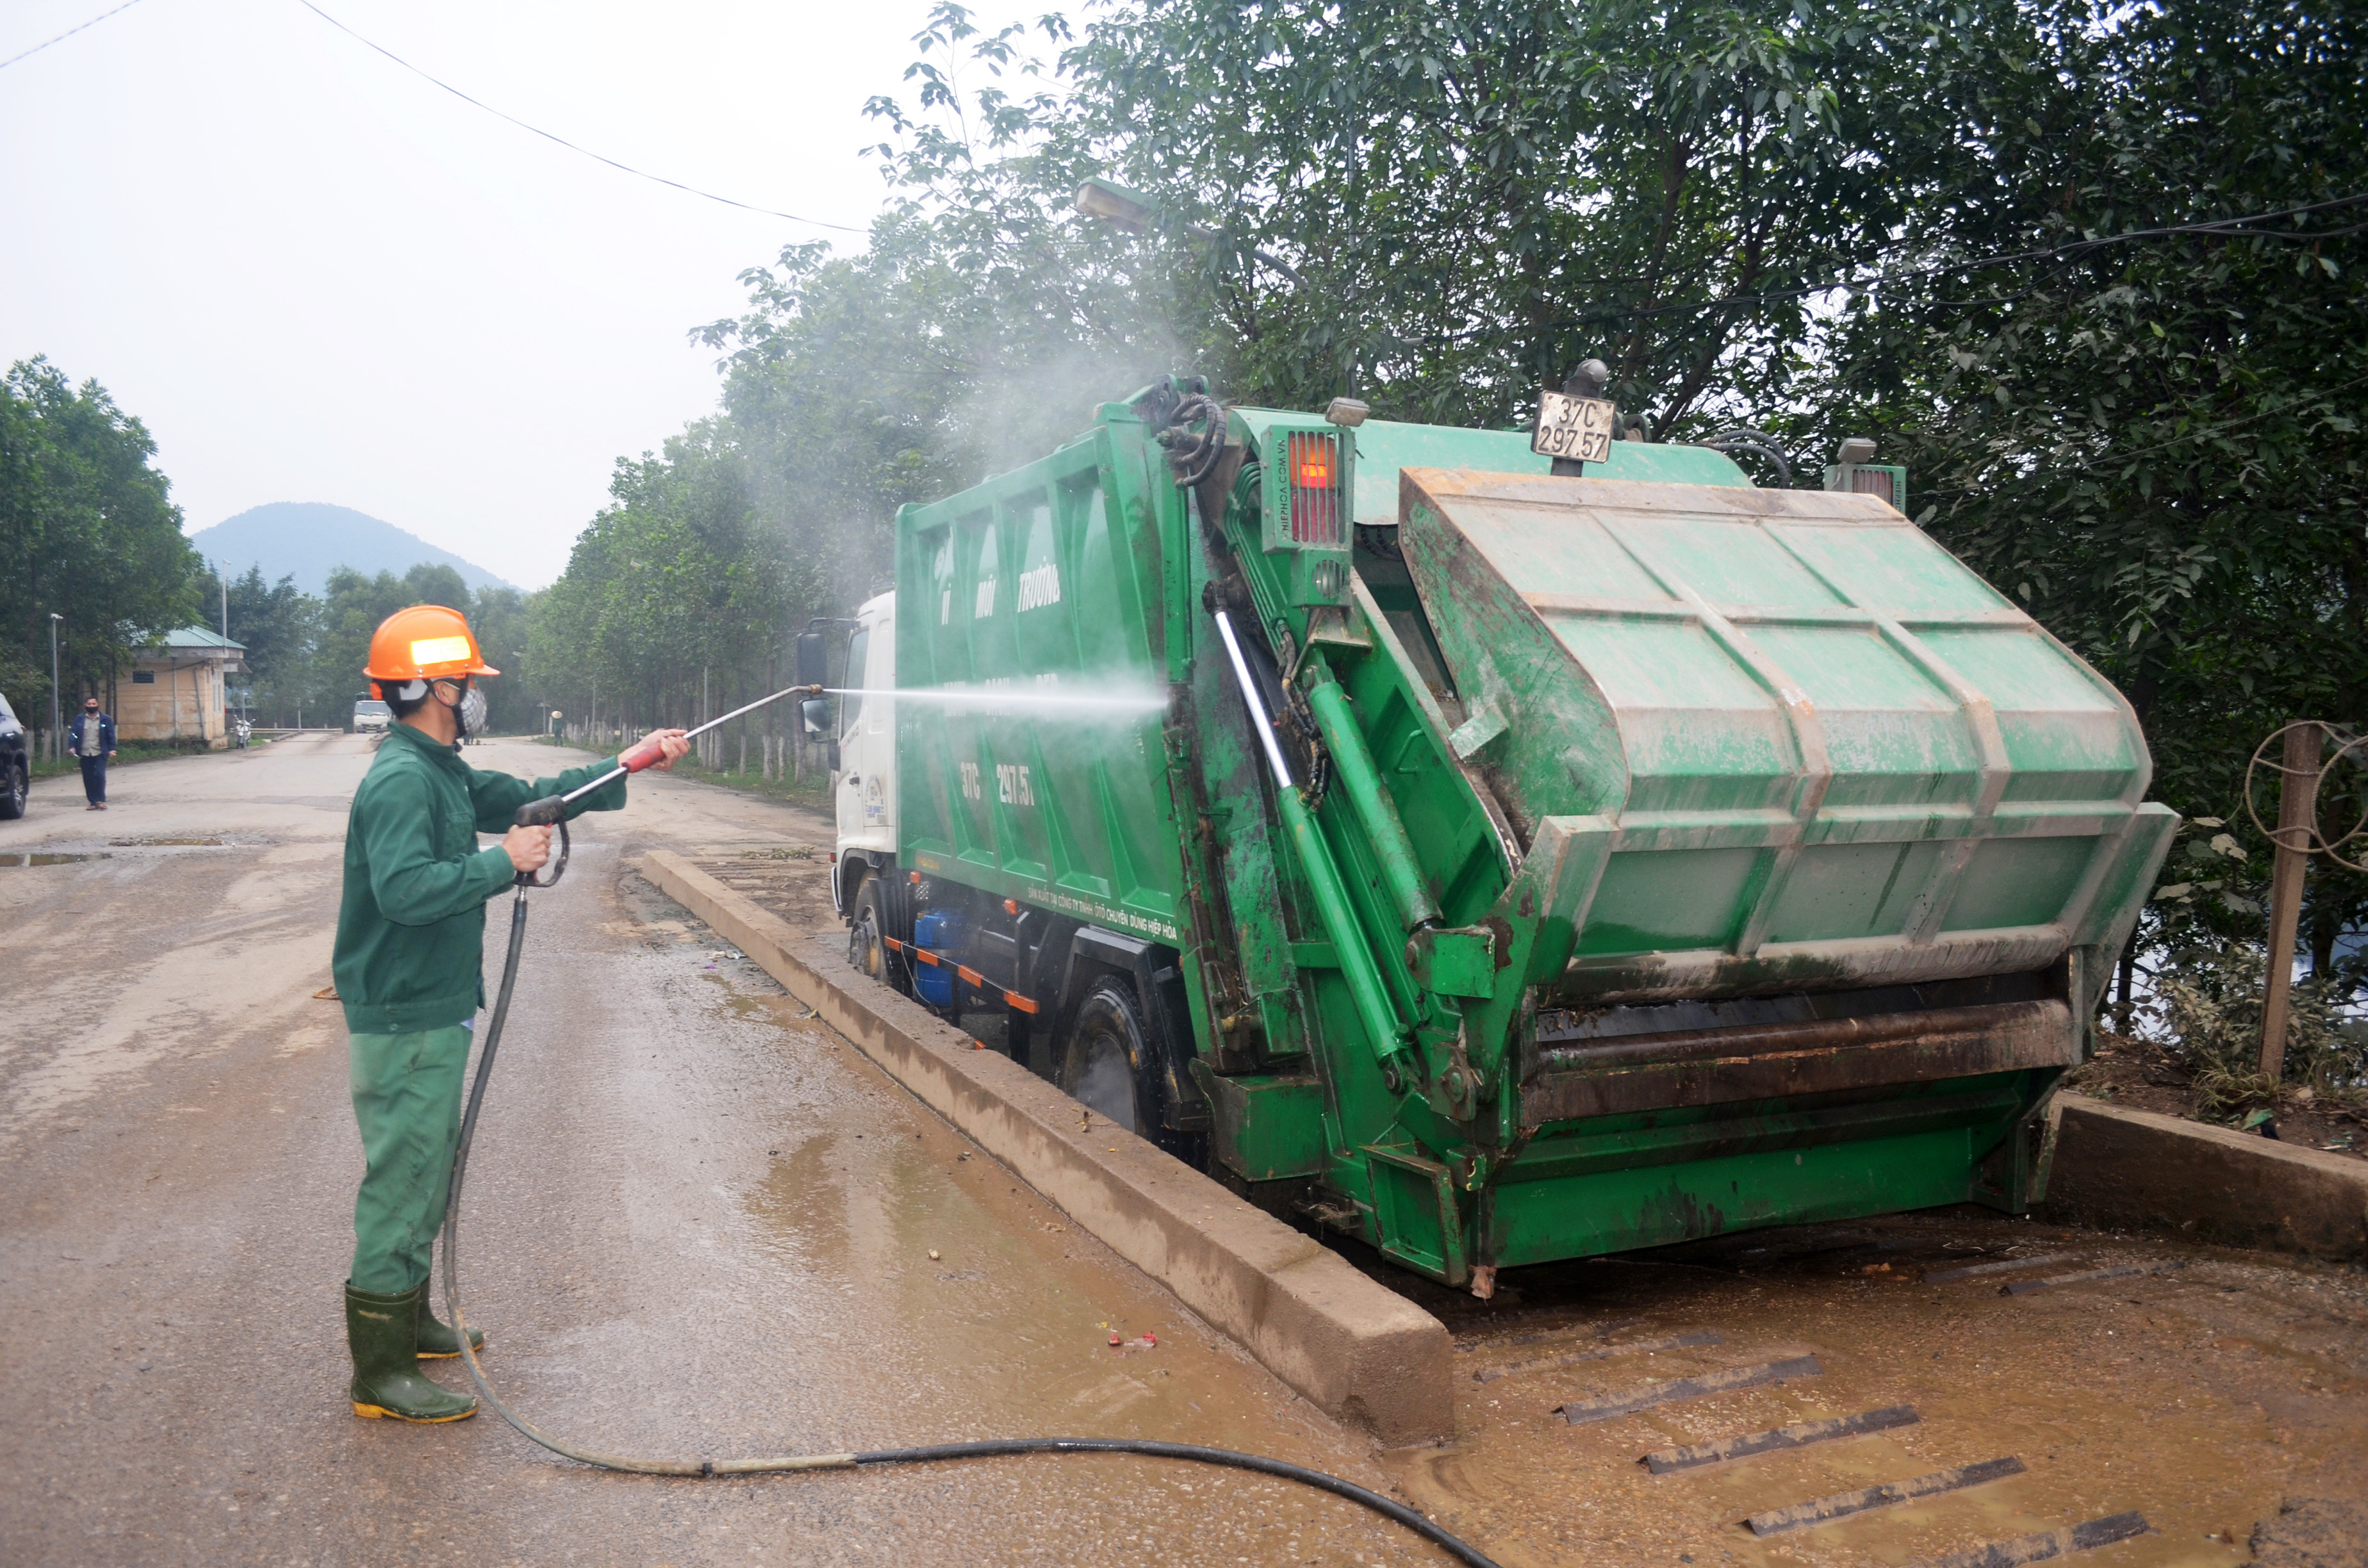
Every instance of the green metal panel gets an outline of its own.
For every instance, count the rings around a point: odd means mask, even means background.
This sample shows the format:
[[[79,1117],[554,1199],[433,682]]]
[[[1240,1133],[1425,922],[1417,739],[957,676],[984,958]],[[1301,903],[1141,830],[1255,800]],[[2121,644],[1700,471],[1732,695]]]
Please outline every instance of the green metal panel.
[[[1562,987],[1570,995],[1691,994],[1798,981],[1934,980],[2055,962],[2071,945],[2085,897],[2138,806],[2148,775],[2135,718],[2112,689],[1890,508],[1865,495],[1410,471],[1402,546],[1466,710],[1491,709],[1503,724],[1477,751],[1519,824],[1552,813],[1611,812],[1622,832]],[[1573,548],[1545,548],[1556,529]]]
[[[1987,1144],[1979,1128],[1950,1127],[1897,1135],[1855,1138],[1807,1137],[1793,1147],[1739,1153],[1713,1153],[1676,1164],[1653,1160],[1649,1140],[1638,1139],[1640,1158],[1550,1180],[1500,1183],[1491,1193],[1486,1255],[1506,1266],[1663,1244],[1761,1225],[1794,1223],[1964,1202],[1974,1198],[1972,1176],[1977,1159],[2002,1133],[2008,1119],[2001,1114]]]
[[[1156,695],[1165,687],[1164,653],[1152,635],[1165,599],[1159,532],[1174,497],[1126,493],[1110,456],[1115,435],[1100,431],[1051,456],[934,506],[907,508],[899,520],[899,581],[918,586],[898,616],[898,682],[904,687],[1056,694],[1121,687]],[[904,857],[915,867],[1119,930],[1177,942],[1182,882],[1158,716],[897,700]]]
[[[1355,430],[1357,463],[1353,511],[1356,523],[1394,527],[1399,518],[1399,471],[1407,468],[1448,468],[1496,472],[1549,474],[1553,460],[1531,451],[1529,431],[1487,431],[1370,419]],[[1614,441],[1607,463],[1587,465],[1590,476],[1646,482],[1748,486],[1749,479],[1724,454],[1706,448],[1677,444]],[[1235,411],[1250,428],[1261,434],[1272,410]]]
[[[1324,1170],[1326,1153],[1322,1088],[1315,1079],[1309,1075],[1253,1074],[1221,1076],[1201,1062],[1196,1063],[1196,1076],[1212,1106],[1212,1136],[1216,1160],[1248,1181],[1267,1181],[1313,1176]]]

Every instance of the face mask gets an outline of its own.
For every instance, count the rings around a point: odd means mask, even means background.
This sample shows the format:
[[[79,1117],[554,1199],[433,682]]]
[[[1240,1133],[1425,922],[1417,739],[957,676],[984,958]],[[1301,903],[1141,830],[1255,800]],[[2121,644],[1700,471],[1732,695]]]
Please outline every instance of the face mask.
[[[487,700],[483,691],[472,686],[464,693],[457,710],[457,717],[460,733],[463,736],[481,731],[486,722],[487,713]]]

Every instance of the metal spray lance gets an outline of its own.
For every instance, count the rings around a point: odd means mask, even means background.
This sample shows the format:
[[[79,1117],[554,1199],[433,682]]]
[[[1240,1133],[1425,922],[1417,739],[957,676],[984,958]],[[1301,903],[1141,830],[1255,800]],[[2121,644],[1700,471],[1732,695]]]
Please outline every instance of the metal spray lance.
[[[564,794],[542,797],[518,807],[513,820],[516,826],[556,826],[560,836],[560,852],[549,864],[550,876],[540,880],[530,873],[519,873],[516,879],[518,887],[551,887],[563,876],[571,849],[564,809],[575,801],[624,776],[644,770],[663,758],[663,747],[646,739],[620,753],[617,766],[595,779]],[[793,686],[748,704],[686,732],[685,739],[695,737],[789,696],[820,696],[825,688],[818,684]]]

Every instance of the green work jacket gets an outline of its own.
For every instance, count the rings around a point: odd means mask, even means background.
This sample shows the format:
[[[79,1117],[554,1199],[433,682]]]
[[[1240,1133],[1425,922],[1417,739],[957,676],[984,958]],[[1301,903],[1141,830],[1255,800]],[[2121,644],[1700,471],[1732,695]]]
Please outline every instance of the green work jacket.
[[[477,835],[507,833],[519,804],[576,788],[617,766],[607,760],[533,781],[471,767],[455,749],[404,723],[391,727],[349,809],[341,904],[334,948],[333,974],[350,1033],[402,1033],[451,1027],[469,1019],[484,1004],[483,962],[484,903],[513,883],[515,869],[500,846],[479,850]],[[571,818],[586,810],[614,810],[625,803],[626,785],[622,777],[568,808]]]

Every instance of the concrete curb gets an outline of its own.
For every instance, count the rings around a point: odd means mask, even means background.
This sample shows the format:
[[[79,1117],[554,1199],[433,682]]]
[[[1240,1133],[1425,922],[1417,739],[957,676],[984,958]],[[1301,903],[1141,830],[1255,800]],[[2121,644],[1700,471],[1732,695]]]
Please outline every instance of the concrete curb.
[[[839,944],[798,936],[785,922],[668,851],[649,852],[642,867],[649,880],[733,942],[897,1081],[1131,1263],[1158,1281],[1326,1414],[1367,1427],[1387,1445],[1429,1440],[1452,1432],[1449,1335],[1438,1319],[1365,1276],[1330,1251],[1144,1141],[1097,1119],[1087,1129],[1080,1105],[1003,1054],[974,1049],[967,1037],[904,997],[849,970]]]
[[[2044,1205],[2049,1215],[2088,1226],[2171,1231],[2185,1239],[2277,1250],[2351,1262],[2368,1260],[2368,1162],[2067,1094],[2058,1096],[2051,1111],[2055,1130]]]

